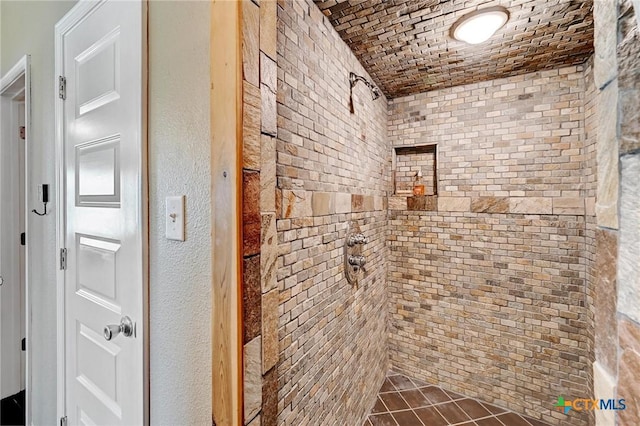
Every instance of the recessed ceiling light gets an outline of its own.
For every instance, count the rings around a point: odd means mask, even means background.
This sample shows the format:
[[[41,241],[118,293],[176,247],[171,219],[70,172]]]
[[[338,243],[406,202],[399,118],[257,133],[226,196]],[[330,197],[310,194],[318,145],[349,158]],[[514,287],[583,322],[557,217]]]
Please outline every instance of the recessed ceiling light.
[[[470,44],[479,44],[487,40],[506,23],[509,18],[508,12],[505,8],[497,6],[478,10],[463,16],[455,22],[451,29],[451,36],[457,40],[463,41]]]

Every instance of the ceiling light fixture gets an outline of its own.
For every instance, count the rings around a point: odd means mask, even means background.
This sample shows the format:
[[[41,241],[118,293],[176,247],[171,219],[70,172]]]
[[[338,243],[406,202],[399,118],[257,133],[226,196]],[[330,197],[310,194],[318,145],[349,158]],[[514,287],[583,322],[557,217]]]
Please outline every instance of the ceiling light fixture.
[[[454,39],[471,44],[479,44],[484,42],[494,35],[509,19],[509,14],[506,8],[497,6],[474,11],[463,16],[455,22],[451,29],[451,35]]]

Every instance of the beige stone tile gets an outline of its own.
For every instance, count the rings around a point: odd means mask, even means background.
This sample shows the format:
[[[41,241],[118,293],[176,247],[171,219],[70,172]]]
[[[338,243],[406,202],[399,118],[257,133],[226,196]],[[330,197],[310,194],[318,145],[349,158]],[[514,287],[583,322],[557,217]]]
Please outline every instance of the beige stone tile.
[[[552,202],[553,210],[553,214],[560,215],[585,215],[585,210],[584,199],[576,197],[554,197]]]
[[[437,196],[412,196],[407,198],[407,209],[410,211],[437,211]]]
[[[471,211],[479,213],[509,213],[509,199],[506,197],[478,197],[472,199],[471,206]]]
[[[262,372],[265,373],[277,364],[279,355],[278,338],[278,312],[279,298],[278,289],[274,289],[268,293],[262,295],[262,349],[263,353],[262,358]]]
[[[364,204],[364,196],[359,194],[352,194],[351,197],[351,210],[354,212],[360,212],[365,211]]]
[[[276,190],[276,139],[267,135],[261,135],[261,162],[260,185],[260,206],[261,212],[276,212],[275,196]]]
[[[259,88],[259,50],[260,14],[259,7],[251,1],[242,1],[242,38],[243,74],[244,79],[255,86]]]
[[[595,197],[588,197],[586,198],[585,199],[585,214],[592,217],[595,216],[595,206],[596,202],[595,201]]]
[[[615,390],[615,381],[614,377],[604,370],[602,366],[597,361],[593,363],[594,389],[594,395],[596,399],[615,399],[616,395]],[[611,410],[595,410],[596,424],[598,425],[615,425],[615,411]]]
[[[276,218],[274,213],[262,213],[261,241],[261,250],[260,263],[262,293],[268,292],[277,286],[277,258],[278,254],[276,224]]]
[[[640,90],[634,89],[620,89],[619,95],[620,131],[620,154],[628,153],[640,149]],[[635,78],[640,80],[640,76],[636,75]],[[638,85],[640,88],[640,81]]]
[[[312,199],[312,206],[313,216],[322,216],[332,214],[335,212],[335,193],[317,192],[313,192]]]
[[[261,220],[259,204],[260,196],[260,172],[243,170],[243,189],[242,193],[243,199],[242,219],[243,233],[243,256],[250,256],[260,252],[261,229]]]
[[[407,201],[407,197],[405,196],[390,196],[392,197],[388,197],[388,208],[391,210],[407,210],[408,206]]]
[[[363,198],[363,207],[364,211],[373,211],[374,209],[374,198],[373,196],[365,195]]]
[[[335,213],[350,213],[352,204],[351,203],[351,194],[343,193],[335,193]]]
[[[263,375],[263,403],[261,416],[262,416],[262,426],[278,426],[277,418],[278,414],[278,368],[273,368],[264,374]]]
[[[617,346],[618,342],[617,333],[616,305],[617,293],[616,281],[617,269],[617,253],[618,243],[617,232],[597,229],[596,234],[596,249],[595,253],[596,259],[594,271],[595,275],[594,307],[595,313],[595,351],[596,359],[609,374],[614,374],[617,370]]]
[[[260,0],[260,49],[274,60],[277,60],[277,4],[276,0]]]
[[[536,197],[511,197],[509,200],[509,213],[532,214],[553,214],[552,202],[552,198]]]
[[[617,1],[594,1],[594,7],[593,11],[594,21],[594,62],[593,66],[594,80],[597,88],[602,88],[616,77],[618,71],[617,66],[617,24],[618,20]]]
[[[617,86],[615,80],[605,88],[598,96],[598,128],[596,149],[597,153],[597,176],[596,215],[598,226],[618,229],[618,200],[619,182],[618,159],[617,120]]]
[[[619,258],[618,265],[618,311],[623,313],[635,321],[640,323],[640,187],[639,183],[640,169],[640,154],[626,155],[621,158],[622,175],[621,179],[620,214],[620,225],[618,254]]]
[[[618,323],[619,341],[620,346],[623,350],[628,349],[632,350],[640,354],[640,325],[624,317],[621,317]]]
[[[620,358],[620,363],[618,375],[619,379],[618,383],[617,394],[621,398],[626,398],[626,409],[618,412],[619,425],[636,425],[640,424],[640,404],[637,403],[640,393],[640,379],[637,374],[640,370],[640,353],[630,349],[623,349]]]
[[[243,167],[249,169],[256,170],[260,170],[261,166],[260,118],[260,92],[257,87],[245,82],[243,93],[243,99],[244,103],[243,108]]]
[[[261,288],[260,255],[243,259],[243,272],[242,276],[243,280],[242,300],[243,328],[243,343],[247,343],[251,340],[260,335],[262,318],[261,309],[261,303],[262,295]]]
[[[471,197],[438,197],[438,211],[468,212],[470,211],[471,207]]]
[[[375,211],[379,211],[384,209],[384,201],[382,196],[374,196],[374,207],[373,207]]]
[[[276,100],[277,86],[277,66],[276,62],[263,53],[260,53],[260,64],[261,86],[260,84],[262,112],[261,129],[262,133],[277,136],[277,104]]]
[[[281,218],[300,218],[312,216],[312,206],[311,201],[312,197],[312,193],[304,190],[282,190],[281,208],[282,208]]]
[[[262,403],[262,379],[261,342],[261,337],[259,336],[244,345],[244,373],[243,377],[244,383],[244,420],[253,419],[260,411]]]

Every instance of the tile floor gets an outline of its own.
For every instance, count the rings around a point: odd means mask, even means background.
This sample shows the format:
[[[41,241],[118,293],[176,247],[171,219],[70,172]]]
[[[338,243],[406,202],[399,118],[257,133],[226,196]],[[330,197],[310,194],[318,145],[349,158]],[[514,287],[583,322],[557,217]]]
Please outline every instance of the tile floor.
[[[450,425],[481,426],[548,426],[537,420],[523,417],[507,410],[419,381],[394,372],[389,372],[380,390],[371,414],[362,426],[446,426]]]

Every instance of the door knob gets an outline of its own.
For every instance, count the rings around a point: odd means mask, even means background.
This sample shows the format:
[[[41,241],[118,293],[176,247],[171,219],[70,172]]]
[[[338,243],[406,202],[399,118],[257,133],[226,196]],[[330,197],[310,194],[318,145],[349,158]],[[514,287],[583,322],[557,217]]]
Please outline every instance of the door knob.
[[[121,323],[118,325],[109,325],[105,326],[103,333],[105,340],[109,341],[116,336],[121,333],[126,337],[132,337],[134,330],[134,325],[132,321],[127,315],[121,318]]]

